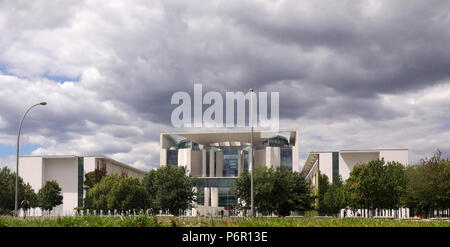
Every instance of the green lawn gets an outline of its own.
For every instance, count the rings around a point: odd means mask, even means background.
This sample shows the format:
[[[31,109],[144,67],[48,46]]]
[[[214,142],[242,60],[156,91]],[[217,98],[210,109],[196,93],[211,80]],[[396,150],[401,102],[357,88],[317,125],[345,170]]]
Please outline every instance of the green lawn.
[[[185,227],[450,227],[450,220],[406,220],[384,219],[346,218],[267,218],[263,217],[251,218],[219,218],[197,217],[163,217],[141,216],[115,217],[107,217],[86,216],[82,217],[58,217],[28,218],[24,220],[20,218],[6,217],[0,217],[0,227],[170,227],[174,226]]]

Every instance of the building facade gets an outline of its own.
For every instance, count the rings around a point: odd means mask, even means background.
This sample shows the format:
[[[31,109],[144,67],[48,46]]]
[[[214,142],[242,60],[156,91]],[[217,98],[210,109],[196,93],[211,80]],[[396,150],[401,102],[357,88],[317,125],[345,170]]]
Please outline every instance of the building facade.
[[[251,142],[251,131],[234,131],[232,132],[197,133],[160,133],[160,166],[170,165],[177,166],[184,166],[191,176],[200,178],[196,188],[199,196],[196,207],[203,215],[205,210],[218,209],[230,209],[236,202],[236,198],[231,194],[230,189],[235,179],[245,170],[249,170],[249,161],[252,157]],[[254,157],[254,167],[271,167],[299,171],[298,158],[298,134],[296,130],[285,130],[277,132],[261,131],[253,131]]]
[[[85,174],[95,170],[105,169],[107,174],[114,174],[125,175],[129,177],[135,177],[141,179],[145,176],[145,172],[114,160],[103,156],[85,156],[59,155],[53,156],[21,156],[19,159],[19,174],[23,179],[25,183],[29,183],[35,191],[37,193],[48,180],[56,180],[60,186],[63,199],[63,203],[53,209],[53,214],[58,215],[70,215],[75,212],[75,208],[83,206],[83,200],[85,195],[84,184]],[[40,215],[40,211],[36,214]]]
[[[313,185],[317,185],[318,171],[322,174],[326,174],[331,183],[340,176],[344,182],[347,178],[348,180],[351,171],[355,165],[369,162],[369,161],[383,158],[385,162],[395,161],[408,166],[408,149],[377,149],[375,150],[343,150],[335,152],[310,152],[303,168],[302,172],[306,177],[306,179],[311,181]]]

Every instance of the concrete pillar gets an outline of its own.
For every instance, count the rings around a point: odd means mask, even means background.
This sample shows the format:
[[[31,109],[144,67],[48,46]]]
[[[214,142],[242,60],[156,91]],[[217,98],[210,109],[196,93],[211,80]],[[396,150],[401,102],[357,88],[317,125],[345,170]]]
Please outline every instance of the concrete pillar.
[[[216,157],[216,177],[223,177],[223,152],[221,151],[219,151],[215,153]]]
[[[218,199],[219,201],[218,192],[218,187],[211,187],[211,207],[218,207]]]
[[[238,157],[237,162],[238,172],[238,176],[239,178],[243,170],[244,163],[244,159],[243,159],[244,157],[243,152],[242,150],[238,150]]]
[[[202,151],[201,149],[202,155],[202,159],[201,157],[202,163],[202,171],[201,173],[202,177],[206,177],[207,176],[206,171],[206,154],[207,150],[203,149]]]
[[[162,148],[160,151],[160,166],[162,167],[166,165],[167,165],[167,149]]]
[[[204,190],[204,206],[207,207],[210,205],[210,196],[211,194],[210,187],[205,187]]]
[[[215,164],[215,154],[214,150],[209,150],[210,154],[210,160],[209,164],[210,168],[209,170],[210,174],[209,175],[210,177],[214,177],[215,175],[215,168],[214,170]]]
[[[179,149],[178,152],[178,163],[180,166],[184,166],[189,173],[191,172],[191,154],[192,150],[190,149]]]
[[[280,157],[280,147],[266,147],[266,166],[269,168],[275,168],[280,167],[281,160]]]

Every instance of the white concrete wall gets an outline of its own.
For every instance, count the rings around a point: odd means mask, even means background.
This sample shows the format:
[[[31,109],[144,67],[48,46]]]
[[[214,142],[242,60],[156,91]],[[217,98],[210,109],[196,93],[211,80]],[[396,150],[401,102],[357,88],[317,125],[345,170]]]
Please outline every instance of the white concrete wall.
[[[45,173],[42,160],[42,157],[19,157],[19,176],[22,177],[25,183],[29,183],[31,186],[35,191],[37,193],[40,188],[42,187],[45,182]]]
[[[218,207],[219,198],[218,195],[218,187],[211,187],[211,207]]]
[[[215,175],[215,161],[214,163],[215,157],[214,159],[215,155],[215,152],[213,150],[209,150],[210,154],[209,167],[210,165],[209,174],[210,172],[209,177],[214,177]]]
[[[130,168],[119,164],[111,160],[102,158],[96,158],[95,160],[96,168],[98,163],[100,169],[102,165],[103,166],[106,166],[106,171],[107,175],[114,174],[122,175],[122,174],[126,175],[130,177],[141,179],[145,176],[145,173],[136,171],[136,170]]]
[[[329,152],[325,153],[319,153],[319,169],[321,174],[325,174],[328,177],[330,182],[334,181],[333,180],[332,175],[332,169],[333,163],[332,156],[332,152]]]
[[[266,147],[266,161],[265,163],[268,168],[276,168],[280,167],[281,160],[280,157],[280,147]]]
[[[208,207],[209,205],[210,207],[210,198],[211,192],[210,187],[205,187],[204,190],[204,206]]]
[[[379,158],[379,154],[378,150],[373,152],[353,152],[349,153],[341,152],[339,154],[339,173],[344,181],[349,177],[351,171],[356,164],[365,163],[369,162],[369,161],[378,159]]]
[[[166,165],[167,165],[167,149],[162,148],[160,151],[160,167],[162,167]]]
[[[191,158],[190,162],[191,166],[191,175],[195,177],[201,177],[202,175],[202,150],[191,150]]]
[[[94,157],[84,157],[83,161],[84,167],[84,174],[94,171],[97,168],[96,163],[96,158]]]
[[[54,208],[54,211],[60,213],[71,213],[78,205],[78,160],[77,156],[72,158],[43,158],[44,167],[46,175],[45,177],[45,181],[55,180],[61,188],[61,192],[63,197],[63,204]]]
[[[178,152],[178,162],[179,166],[184,166],[189,174],[191,171],[191,149],[179,149]]]
[[[254,165],[255,168],[260,167],[265,167],[266,165],[266,150],[264,149],[260,149],[262,150],[255,150]],[[249,159],[251,158],[250,154],[249,156]],[[250,161],[249,161],[249,165],[250,165]]]
[[[202,157],[201,155],[202,161],[201,159],[202,166],[201,171],[202,177],[206,177],[207,176],[206,172],[207,168],[206,170],[208,164],[206,164],[206,154],[207,150],[203,149],[202,151],[201,149],[201,153]]]
[[[223,152],[221,151],[217,151],[216,153],[215,151],[216,159],[216,177],[223,177]]]
[[[388,162],[395,161],[400,163],[404,165],[408,165],[409,163],[409,159],[408,150],[380,150],[380,154],[379,155],[381,159],[383,157],[385,162],[387,163]]]

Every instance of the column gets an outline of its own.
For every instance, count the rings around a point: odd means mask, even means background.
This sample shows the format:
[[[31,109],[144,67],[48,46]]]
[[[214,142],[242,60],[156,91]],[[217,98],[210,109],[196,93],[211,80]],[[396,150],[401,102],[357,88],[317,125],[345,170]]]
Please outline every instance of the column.
[[[216,157],[216,177],[223,177],[223,152],[221,151],[219,151],[215,153]]]
[[[210,187],[205,187],[204,190],[204,206],[207,207],[210,205]]]
[[[211,187],[211,207],[218,207],[218,198],[219,200],[218,193],[218,187]]]
[[[243,157],[244,157],[243,152],[242,150],[238,150],[238,161],[237,165],[238,169],[238,176],[239,178],[243,170],[243,164],[244,166]]]
[[[215,164],[215,154],[214,150],[209,150],[210,154],[210,161],[209,163],[210,167],[209,172],[210,172],[209,176],[212,177],[216,176],[215,175],[215,168],[214,170]]]
[[[207,177],[206,170],[206,154],[207,150],[203,149],[202,151],[201,149],[202,155],[202,159],[201,157],[202,163],[202,169],[201,176],[203,177]]]

